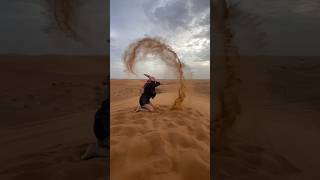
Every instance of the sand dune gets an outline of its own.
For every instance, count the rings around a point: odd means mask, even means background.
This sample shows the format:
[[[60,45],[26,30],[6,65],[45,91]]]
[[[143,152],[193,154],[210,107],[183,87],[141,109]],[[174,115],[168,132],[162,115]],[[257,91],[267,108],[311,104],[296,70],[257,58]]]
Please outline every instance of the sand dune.
[[[88,179],[92,180],[99,179],[106,179],[107,166],[106,159],[102,158],[85,161],[81,161],[81,156],[89,144],[96,142],[93,132],[93,124],[95,111],[100,104],[105,98],[105,92],[106,86],[103,86],[103,82],[106,78],[106,57],[59,56],[0,56],[0,78],[1,82],[0,97],[0,112],[1,116],[0,127],[0,180],[13,179],[50,179],[54,180],[61,179]]]
[[[318,153],[320,149],[319,136],[319,87],[317,83],[320,78],[318,57],[240,57],[235,65],[239,82],[238,91],[226,91],[226,95],[230,98],[238,98],[241,111],[238,111],[237,118],[230,124],[229,129],[225,129],[222,133],[220,143],[215,145],[214,158],[214,163],[216,164],[215,173],[217,179],[235,180],[244,179],[288,179],[292,180],[309,179],[320,179],[318,171],[320,166]],[[224,104],[229,111],[237,112],[234,103],[233,105],[231,99]],[[219,119],[224,123],[229,123],[226,117]]]
[[[92,123],[87,119],[91,119],[94,111],[89,111],[82,113],[78,113],[53,119],[49,119],[38,123],[32,123],[22,128],[13,128],[1,131],[2,137],[0,141],[2,145],[1,149],[3,153],[0,156],[2,160],[0,175],[0,179],[72,179],[98,179],[106,176],[106,171],[107,165],[105,159],[95,159],[87,161],[81,161],[81,156],[89,143],[95,142],[95,138],[90,133],[86,134],[83,132],[91,132]]]
[[[182,110],[171,110],[171,106],[177,94],[167,92],[158,94],[153,103],[159,106],[155,112],[135,112],[139,96],[118,100],[114,100],[116,95],[111,95],[111,137],[110,142],[111,146],[110,153],[110,178],[120,180],[156,180],[160,179],[177,180],[210,179],[210,111],[209,96],[207,95],[193,93],[186,101]],[[118,88],[124,91],[127,87],[113,81],[111,83],[111,91]],[[169,83],[160,88],[173,91],[174,84]],[[136,87],[140,84],[140,80],[136,80]],[[130,91],[131,87],[126,90]]]

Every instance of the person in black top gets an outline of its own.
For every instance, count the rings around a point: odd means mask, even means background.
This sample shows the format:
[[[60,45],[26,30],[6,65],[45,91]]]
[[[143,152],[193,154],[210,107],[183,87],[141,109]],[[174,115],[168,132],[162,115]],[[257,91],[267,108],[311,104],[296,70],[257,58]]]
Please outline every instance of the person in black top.
[[[109,147],[110,127],[110,115],[109,117],[110,112],[109,110],[110,106],[109,99],[105,99],[107,100],[104,100],[100,108],[96,111],[95,115],[94,120],[93,130],[97,140],[97,143],[90,144],[87,149],[85,153],[83,154],[81,158],[85,160],[96,157],[106,157]]]
[[[97,139],[99,145],[103,147],[107,147],[108,145],[107,139],[109,139],[110,133],[109,128],[110,130],[110,115],[109,117],[110,111],[109,113],[110,108],[110,104],[109,99],[105,99],[107,100],[104,100],[101,106],[97,111],[94,118],[95,119],[94,124],[94,133]]]
[[[155,110],[155,106],[151,103],[150,98],[154,99],[153,98],[157,95],[156,94],[155,88],[160,85],[160,82],[158,81],[153,77],[147,74],[143,74],[150,79],[144,84],[143,90],[142,88],[142,93],[139,100],[140,107],[136,110],[139,111],[153,111]]]

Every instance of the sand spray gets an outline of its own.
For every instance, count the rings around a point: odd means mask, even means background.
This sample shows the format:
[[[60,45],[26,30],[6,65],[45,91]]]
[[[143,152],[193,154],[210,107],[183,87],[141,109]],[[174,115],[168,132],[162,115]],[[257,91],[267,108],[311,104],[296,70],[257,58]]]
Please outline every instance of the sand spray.
[[[48,0],[44,1],[46,4],[46,11],[45,13],[52,19],[54,24],[57,26],[56,28],[67,35],[76,39],[77,37],[78,39],[77,34],[73,26],[72,25],[72,21],[74,21],[75,11],[76,6],[79,2],[78,1],[80,0]],[[51,26],[49,29],[52,28]]]
[[[130,44],[123,54],[123,61],[125,65],[126,69],[129,73],[135,74],[135,66],[138,61],[146,60],[146,55],[155,55],[169,67],[174,69],[176,77],[179,81],[178,97],[173,101],[172,109],[181,109],[183,101],[186,97],[186,86],[184,74],[184,70],[185,64],[181,62],[180,58],[178,56],[174,50],[162,40],[160,38],[156,38],[146,37],[147,38],[140,39]]]

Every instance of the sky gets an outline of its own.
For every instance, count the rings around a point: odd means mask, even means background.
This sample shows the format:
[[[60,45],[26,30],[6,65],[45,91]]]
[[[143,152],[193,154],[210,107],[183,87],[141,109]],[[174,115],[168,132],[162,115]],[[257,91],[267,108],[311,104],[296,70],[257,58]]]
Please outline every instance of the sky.
[[[159,37],[164,39],[173,49],[187,66],[187,77],[197,79],[209,79],[210,75],[210,1],[208,0],[120,0],[110,0],[110,56],[111,78],[143,78],[143,73],[148,73],[159,78],[173,78],[166,66],[159,61],[141,63],[137,65],[137,76],[126,73],[122,61],[122,55],[129,44],[144,37]]]
[[[236,3],[238,2],[237,11],[238,9],[237,17],[231,21],[232,29],[235,33],[235,42],[242,55],[257,55],[280,56],[319,56],[320,54],[319,48],[320,40],[319,32],[320,32],[320,0],[236,0],[229,0],[229,2]]]
[[[45,31],[52,25],[52,21],[46,13],[46,0],[0,0],[0,54],[76,54],[105,55],[109,53],[107,40],[109,35],[109,12],[110,10],[111,64],[111,74],[113,78],[127,78],[127,74],[123,72],[123,66],[121,62],[121,57],[124,50],[130,43],[145,36],[159,36],[165,38],[189,68],[193,78],[208,78],[210,65],[209,60],[209,37],[210,33],[209,28],[209,0],[110,0],[111,7],[109,11],[107,0],[73,0],[79,2],[76,7],[74,23],[77,32],[83,38],[82,42],[77,41],[58,31]],[[320,0],[229,0],[229,2],[239,2],[238,10],[245,14],[231,21],[232,30],[236,32],[234,40],[242,55],[303,56],[319,56],[320,30],[320,17]],[[162,69],[158,74],[167,74],[159,64],[156,69],[153,63],[148,64],[150,70]]]
[[[107,0],[75,0],[77,3],[75,10],[74,18],[72,22],[77,32],[82,39],[81,42],[66,36],[64,33],[57,31],[47,31],[48,28],[52,28],[53,23],[48,15],[46,4],[47,0],[1,0],[0,3],[0,54],[30,54],[34,55],[45,54],[60,54],[105,55],[108,53],[107,42],[109,34],[108,24],[109,22]]]

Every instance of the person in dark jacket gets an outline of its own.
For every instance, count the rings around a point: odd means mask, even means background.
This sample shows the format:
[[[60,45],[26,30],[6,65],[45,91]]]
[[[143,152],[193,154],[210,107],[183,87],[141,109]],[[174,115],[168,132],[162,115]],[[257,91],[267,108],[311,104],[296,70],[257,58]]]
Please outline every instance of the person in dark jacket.
[[[102,104],[95,114],[93,130],[97,140],[97,143],[91,144],[88,147],[86,151],[82,157],[82,159],[88,159],[96,157],[106,157],[108,152],[109,144],[110,130],[109,132],[110,126],[110,118],[109,113],[110,115],[110,109],[109,111],[110,106],[109,99],[106,99]]]
[[[153,77],[147,74],[144,74],[148,79],[146,83],[145,83],[143,87],[141,97],[140,95],[139,103],[140,107],[136,110],[139,111],[153,111],[155,110],[155,106],[151,103],[150,99],[153,98],[151,99],[155,98],[156,94],[156,92],[155,88],[160,85],[160,82],[158,81]]]

